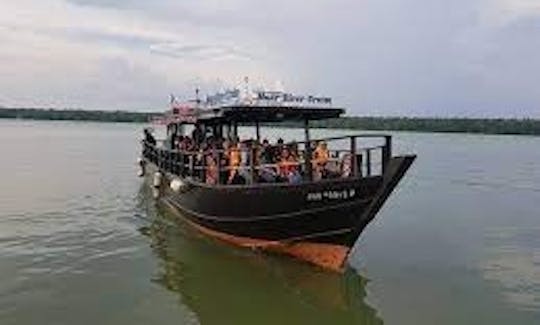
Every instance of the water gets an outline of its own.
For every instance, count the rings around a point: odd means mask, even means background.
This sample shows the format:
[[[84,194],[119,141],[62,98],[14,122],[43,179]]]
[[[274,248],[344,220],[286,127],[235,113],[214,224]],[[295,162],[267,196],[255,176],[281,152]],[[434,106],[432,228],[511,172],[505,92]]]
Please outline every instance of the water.
[[[0,121],[1,178],[0,183],[0,324],[391,324],[540,324],[540,215],[535,207],[540,198],[540,138],[527,137],[399,133],[395,140],[396,150],[418,152],[419,158],[405,179],[357,244],[351,260],[354,267],[344,275],[331,274],[287,258],[233,248],[200,236],[156,205],[135,174],[141,125],[56,122]],[[266,136],[288,135],[300,139],[301,130],[281,130],[277,133],[266,130]],[[319,131],[314,133],[335,135],[349,132]]]

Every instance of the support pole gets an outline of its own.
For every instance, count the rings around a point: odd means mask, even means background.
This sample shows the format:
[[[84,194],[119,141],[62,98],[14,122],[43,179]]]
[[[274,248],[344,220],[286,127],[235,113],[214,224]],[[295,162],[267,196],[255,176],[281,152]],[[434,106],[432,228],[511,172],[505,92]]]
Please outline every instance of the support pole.
[[[231,122],[227,122],[226,126],[225,124],[226,129],[225,136],[226,140],[232,140],[232,126]]]
[[[222,152],[213,150],[214,154],[213,156],[216,158],[216,166],[217,172],[216,170],[217,176],[216,184],[219,185],[221,180],[221,175],[222,171],[221,166],[221,153]]]
[[[356,138],[355,136],[351,136],[350,141],[351,168],[351,173],[353,177],[357,177],[358,175],[358,168],[357,155],[356,146],[357,148],[356,142]]]
[[[260,127],[258,119],[255,123],[256,129],[256,137],[257,143],[260,143]]]
[[[239,139],[238,134],[238,123],[236,122],[234,122],[233,131],[234,134],[233,135],[235,140],[238,140]]]
[[[387,171],[387,167],[389,163],[392,156],[392,137],[388,135],[389,136],[385,136],[385,142],[382,153],[382,170],[383,174]]]
[[[252,184],[255,183],[256,177],[256,168],[255,164],[256,160],[255,161],[256,150],[254,146],[250,148],[249,149],[249,164],[250,168],[249,173],[250,176],[249,177],[248,184]]]
[[[369,177],[371,176],[371,149],[367,149],[366,152],[366,176]]]
[[[305,143],[304,157],[305,163],[305,169],[306,173],[305,177],[307,181],[311,181],[313,180],[312,159],[312,152],[310,136],[309,127],[309,120],[306,118],[304,121]]]

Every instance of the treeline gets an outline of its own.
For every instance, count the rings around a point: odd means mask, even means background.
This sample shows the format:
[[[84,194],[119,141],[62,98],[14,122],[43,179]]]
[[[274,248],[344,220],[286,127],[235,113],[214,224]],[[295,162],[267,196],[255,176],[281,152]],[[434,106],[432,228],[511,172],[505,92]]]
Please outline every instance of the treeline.
[[[345,117],[336,119],[317,121],[311,123],[312,127],[369,130],[384,130],[430,132],[451,132],[495,134],[540,135],[540,120],[534,119],[483,119],[461,118],[411,118],[389,117]],[[97,121],[102,122],[136,122],[141,123],[148,122],[151,118],[161,113],[95,110],[97,111],[83,110],[28,109],[14,109],[0,108],[0,118],[47,120]],[[287,123],[283,126],[298,127],[302,124]]]
[[[87,110],[68,110],[46,109],[27,108],[23,109],[17,108],[0,108],[0,118],[22,119],[45,120],[59,120],[82,121],[115,122],[137,122],[141,123],[148,122],[152,116],[158,115],[158,113],[137,112],[121,111]]]
[[[421,132],[451,132],[491,134],[540,135],[540,120],[532,119],[495,119],[463,118],[420,118],[388,117],[345,117],[343,118],[321,121],[317,121],[313,123],[313,127],[330,128],[344,128],[370,130],[418,131]]]

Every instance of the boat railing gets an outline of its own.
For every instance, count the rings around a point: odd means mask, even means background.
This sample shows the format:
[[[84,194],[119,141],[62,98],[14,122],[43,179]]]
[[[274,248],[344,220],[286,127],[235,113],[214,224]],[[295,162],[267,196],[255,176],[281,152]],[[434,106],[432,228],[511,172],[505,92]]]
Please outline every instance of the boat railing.
[[[270,150],[275,150],[279,147],[296,147],[297,159],[287,164],[297,167],[304,181],[315,181],[324,178],[360,178],[382,176],[385,172],[392,155],[392,146],[391,135],[365,134],[348,136],[327,138],[310,141],[306,147],[307,142],[300,142],[269,146]],[[206,174],[211,167],[217,175],[216,184],[227,184],[227,175],[232,169],[243,175],[246,184],[265,182],[260,176],[263,171],[273,171],[277,173],[282,165],[277,162],[268,162],[261,159],[261,146],[241,146],[237,149],[241,157],[241,163],[236,166],[230,166],[226,164],[227,149],[188,150],[168,149],[164,146],[152,145],[143,140],[143,156],[156,165],[160,169],[175,175],[192,178],[204,183],[206,179]],[[329,157],[323,167],[325,175],[321,176],[321,172],[314,159],[315,146],[322,141],[326,142],[328,149]],[[207,166],[207,156],[211,156],[216,163],[212,166]]]

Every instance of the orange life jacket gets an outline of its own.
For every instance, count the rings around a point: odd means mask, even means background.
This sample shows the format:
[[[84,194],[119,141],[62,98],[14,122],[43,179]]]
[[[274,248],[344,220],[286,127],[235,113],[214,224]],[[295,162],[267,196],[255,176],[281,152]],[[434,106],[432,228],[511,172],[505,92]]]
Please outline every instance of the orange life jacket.
[[[229,166],[232,167],[236,167],[240,166],[241,161],[241,157],[240,150],[235,146],[232,147],[228,149]]]
[[[280,175],[285,176],[286,176],[290,173],[295,171],[297,169],[297,165],[298,165],[297,161],[292,156],[288,158],[282,158],[282,159],[278,164]]]

